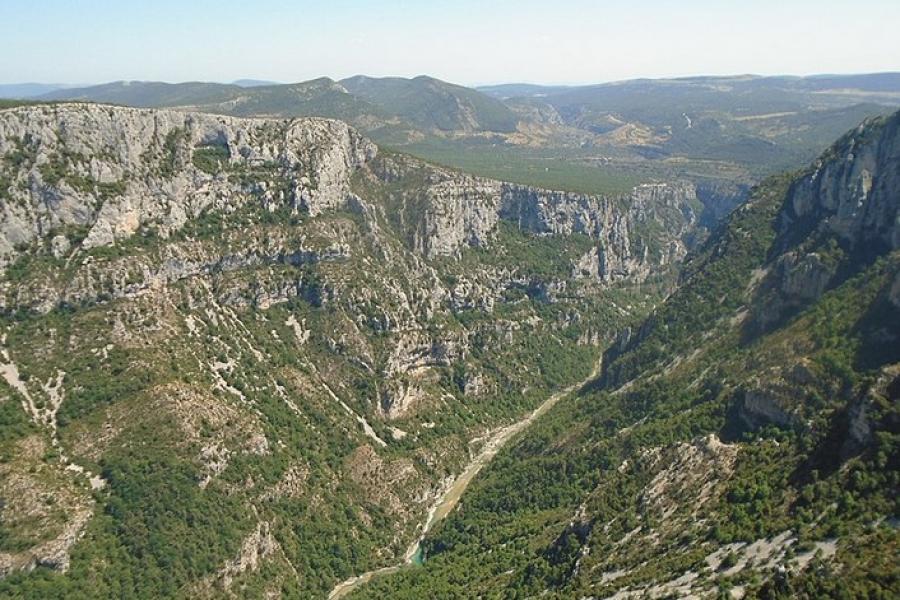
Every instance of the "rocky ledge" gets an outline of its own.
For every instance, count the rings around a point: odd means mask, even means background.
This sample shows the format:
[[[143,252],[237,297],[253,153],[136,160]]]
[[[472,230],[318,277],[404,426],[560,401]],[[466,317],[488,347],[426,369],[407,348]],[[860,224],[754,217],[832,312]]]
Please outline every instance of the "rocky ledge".
[[[152,227],[158,235],[167,236],[210,208],[233,212],[252,198],[269,204],[284,203],[313,215],[343,204],[348,199],[350,174],[376,153],[376,146],[341,121],[309,118],[285,120],[245,119],[173,111],[136,109],[86,104],[68,104],[7,109],[0,112],[0,265],[8,264],[36,239],[51,237],[54,251],[63,255],[76,236],[84,249],[108,245],[131,236],[142,227]],[[237,176],[224,178],[223,171]]]

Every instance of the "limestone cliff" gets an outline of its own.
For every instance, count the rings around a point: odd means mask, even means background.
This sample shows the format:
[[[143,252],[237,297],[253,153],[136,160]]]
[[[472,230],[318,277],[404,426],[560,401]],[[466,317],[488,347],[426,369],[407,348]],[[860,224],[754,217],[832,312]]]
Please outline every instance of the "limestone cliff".
[[[233,118],[194,113],[80,105],[11,109],[0,113],[0,153],[4,158],[1,195],[4,201],[0,238],[0,260],[8,262],[17,255],[16,248],[71,226],[87,228],[84,248],[109,245],[150,224],[164,238],[207,209],[235,210],[252,198],[283,202],[314,215],[346,203],[351,173],[375,155],[376,147],[341,122],[318,119],[270,120]],[[464,246],[486,246],[500,218],[517,224],[522,230],[537,234],[585,234],[601,242],[580,267],[606,281],[640,269],[650,260],[648,240],[632,240],[643,225],[663,226],[654,258],[663,264],[679,259],[684,253],[684,237],[695,223],[696,191],[689,183],[641,185],[624,199],[552,191],[455,174],[435,168],[436,182],[426,188],[427,202],[416,246],[428,257],[452,255]],[[269,170],[269,181],[249,186],[236,185],[197,166],[196,153],[220,148],[225,169]],[[53,241],[61,254],[71,244],[64,234]]]
[[[759,307],[765,307],[755,313],[755,325],[764,330],[818,298],[827,290],[838,284],[860,264],[866,264],[875,258],[900,247],[900,215],[896,199],[900,191],[900,173],[895,166],[900,160],[900,114],[892,117],[878,119],[865,123],[842,138],[791,186],[776,222],[777,238],[772,249],[773,260],[759,286]]]
[[[900,247],[900,223],[896,198],[900,190],[900,174],[896,167],[900,157],[900,114],[889,118],[877,119],[863,124],[839,140],[830,151],[817,160],[812,170],[793,184],[778,220],[778,229],[783,249],[793,245],[814,232],[826,232],[834,235],[851,249],[859,249],[864,245],[866,254],[877,254]]]
[[[574,278],[587,277],[607,283],[623,279],[641,281],[660,269],[680,261],[685,255],[698,222],[700,207],[695,186],[685,182],[641,184],[624,197],[608,197],[542,189],[458,174],[435,167],[419,201],[420,213],[412,218],[414,248],[427,257],[458,256],[466,247],[489,248],[501,222],[510,223],[524,233],[540,236],[560,236],[583,235],[594,242],[594,246],[571,265]],[[385,180],[397,179],[409,166],[409,160],[390,159],[373,166]]]
[[[201,114],[85,105],[35,106],[0,112],[0,200],[0,264],[7,264],[19,254],[18,249],[42,237],[58,235],[54,243],[61,254],[69,246],[73,228],[87,229],[81,245],[85,248],[106,246],[130,236],[143,226],[151,226],[164,238],[210,208],[233,213],[252,198],[270,202],[287,202],[314,215],[341,205],[347,200],[350,174],[376,152],[375,146],[342,122],[319,119],[267,120],[234,118]],[[251,184],[231,181],[201,168],[204,151],[221,160],[222,169],[257,171],[265,175]]]

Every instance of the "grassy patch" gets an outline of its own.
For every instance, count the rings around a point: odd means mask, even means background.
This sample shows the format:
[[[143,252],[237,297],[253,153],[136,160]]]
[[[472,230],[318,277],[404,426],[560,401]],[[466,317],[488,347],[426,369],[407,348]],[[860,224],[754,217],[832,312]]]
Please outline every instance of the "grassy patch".
[[[501,144],[452,142],[440,140],[414,143],[397,149],[438,164],[458,169],[480,176],[547,189],[604,195],[627,194],[642,179],[619,170],[591,166],[554,152],[524,149]]]

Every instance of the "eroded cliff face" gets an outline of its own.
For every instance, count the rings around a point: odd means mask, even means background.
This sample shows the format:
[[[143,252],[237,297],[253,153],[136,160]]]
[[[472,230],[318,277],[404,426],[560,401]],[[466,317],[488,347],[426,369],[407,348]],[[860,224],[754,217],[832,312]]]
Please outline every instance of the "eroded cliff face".
[[[592,278],[606,283],[626,279],[642,281],[654,273],[681,260],[686,253],[697,224],[701,207],[695,187],[685,182],[641,184],[624,197],[607,197],[548,190],[457,174],[436,168],[425,183],[426,187],[421,203],[422,220],[412,223],[414,247],[428,258],[459,255],[466,248],[489,248],[501,223],[507,223],[528,234],[544,236],[585,236],[594,242],[593,247],[572,263],[573,276]],[[372,167],[386,180],[395,179],[409,169],[409,159],[394,159],[384,161]]]
[[[845,136],[825,155],[817,161],[812,171],[801,178],[792,187],[783,210],[779,216],[778,229],[782,245],[786,247],[812,232],[833,234],[853,250],[865,245],[867,254],[877,254],[900,247],[900,222],[897,217],[898,208],[895,199],[900,190],[900,174],[896,167],[900,157],[900,119],[895,117],[876,120],[877,126],[863,124]]]
[[[539,235],[585,235],[597,243],[572,266],[575,277],[591,277],[606,282],[629,278],[642,281],[656,269],[679,261],[687,251],[686,236],[694,227],[697,217],[693,203],[697,196],[691,184],[645,184],[637,187],[625,198],[612,198],[542,190],[520,185],[466,178],[460,181],[444,182],[430,189],[432,207],[426,214],[425,234],[421,246],[427,256],[453,255],[467,246],[488,247],[500,220],[513,224],[521,231]]]
[[[140,233],[167,239],[207,213],[234,213],[251,204],[311,216],[351,206],[363,215],[374,210],[369,201],[351,193],[351,177],[376,156],[376,147],[342,122],[319,119],[272,120],[231,118],[201,114],[80,105],[22,108],[0,112],[0,193],[3,199],[0,227],[0,265],[12,262],[34,244],[46,245],[55,257],[64,260],[80,250],[111,246]],[[571,264],[573,278],[587,277],[607,283],[623,279],[644,280],[656,270],[680,261],[697,221],[696,189],[685,183],[640,185],[622,199],[543,190],[463,175],[432,167],[417,194],[421,195],[412,223],[414,248],[426,257],[457,256],[466,247],[488,248],[502,220],[529,234],[562,236],[585,235],[596,244]],[[305,247],[280,246],[271,242],[244,254],[199,258],[173,255],[156,267],[142,267],[144,284],[175,280],[204,271],[241,268],[254,264],[311,262],[344,257],[350,250],[339,243],[321,253]],[[38,299],[37,304],[45,311],[60,302],[82,302],[91,296],[76,283],[64,297]],[[404,158],[374,167],[385,181],[402,177],[412,159]],[[140,290],[143,284],[133,281],[108,290],[114,298]]]
[[[134,531],[159,527],[152,506],[132,504],[177,484],[180,514],[216,509],[235,534],[220,544],[221,527],[192,530],[220,571],[193,573],[194,586],[224,591],[273,568],[302,596],[316,595],[331,583],[403,554],[438,487],[474,453],[485,433],[526,412],[553,391],[588,375],[599,350],[619,327],[644,315],[659,297],[652,286],[634,293],[627,284],[667,270],[682,256],[696,219],[693,187],[676,183],[643,186],[618,199],[546,191],[467,176],[403,156],[385,155],[344,123],[319,119],[266,120],[76,104],[0,110],[0,330],[2,337],[0,408],[22,421],[10,441],[0,437],[4,536],[17,544],[0,542],[0,575],[44,565],[71,572],[71,582],[116,557],[103,555],[95,563],[68,559],[94,517],[113,505],[142,522]],[[328,576],[307,562],[307,528],[318,528],[315,539],[336,539],[346,557]],[[186,543],[175,521],[157,531],[171,548]],[[19,515],[42,515],[41,528],[5,515],[14,504]],[[109,545],[138,543],[123,528]],[[63,499],[57,511],[41,505],[47,494]],[[143,479],[149,473],[182,473],[182,479]],[[132,471],[137,446],[149,470]]]
[[[766,330],[782,319],[819,298],[827,290],[839,283],[860,264],[866,264],[879,256],[900,248],[900,220],[896,199],[900,192],[900,173],[895,166],[900,160],[900,118],[895,115],[863,124],[840,140],[792,185],[776,222],[777,237],[771,252],[773,260],[759,286],[762,310],[755,315],[758,328]]]
[[[342,122],[319,119],[272,120],[244,119],[169,111],[157,111],[90,105],[34,106],[0,113],[0,145],[3,209],[0,225],[0,259],[7,263],[18,255],[16,248],[55,234],[54,246],[61,255],[71,243],[66,229],[83,228],[87,234],[80,243],[84,249],[107,246],[131,236],[143,226],[152,226],[160,236],[167,237],[207,210],[235,211],[251,200],[285,203],[314,215],[343,205],[347,199],[351,173],[376,153],[376,147]],[[252,184],[223,178],[204,166],[204,157],[215,169],[250,172],[264,171]]]

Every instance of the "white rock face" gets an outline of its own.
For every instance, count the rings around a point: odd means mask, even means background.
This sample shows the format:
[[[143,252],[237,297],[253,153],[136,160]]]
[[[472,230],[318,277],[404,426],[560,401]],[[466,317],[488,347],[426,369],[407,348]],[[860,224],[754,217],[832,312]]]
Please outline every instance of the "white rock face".
[[[780,217],[779,227],[780,233],[801,235],[812,226],[827,230],[835,234],[850,246],[882,244],[887,249],[900,248],[900,220],[896,196],[900,191],[900,174],[896,166],[900,161],[900,119],[892,118],[873,133],[863,125],[838,143],[836,157],[821,158],[814,172],[799,180],[793,187]]]
[[[0,267],[7,265],[37,239],[52,237],[52,253],[62,259],[76,242],[85,249],[112,245],[148,228],[164,239],[209,209],[232,212],[249,202],[262,202],[270,211],[285,205],[313,216],[343,206],[368,206],[365,200],[354,197],[350,190],[350,176],[375,156],[376,147],[343,122],[321,119],[268,120],[236,118],[204,114],[76,104],[0,110],[0,176],[9,183],[0,211]],[[457,255],[464,247],[489,247],[502,219],[533,235],[583,234],[598,242],[573,268],[574,275],[609,282],[625,278],[644,279],[654,268],[680,260],[686,252],[686,236],[696,226],[696,188],[686,183],[644,184],[622,199],[538,189],[434,169],[434,177],[423,185],[423,210],[412,240],[416,249],[428,258]],[[197,166],[198,151],[215,148],[222,158],[217,168],[232,173],[253,173],[243,185],[237,176],[212,175]],[[398,176],[384,165],[381,176],[387,179]]]
[[[0,173],[10,186],[0,191],[0,265],[8,264],[18,253],[16,248],[51,233],[75,227],[89,230],[81,245],[86,248],[111,245],[134,234],[141,226],[151,226],[165,237],[208,208],[234,210],[252,199],[271,203],[286,202],[313,215],[344,204],[348,200],[350,174],[375,155],[376,147],[343,122],[310,118],[287,120],[245,119],[171,111],[149,110],[81,104],[17,108],[0,111]],[[226,168],[256,170],[271,174],[275,185],[258,184],[252,189],[237,184],[233,179],[210,175],[194,165],[195,152],[203,147],[214,147],[225,153]],[[54,247],[63,248],[65,239],[54,242]]]
[[[757,303],[761,308],[755,315],[755,324],[764,331],[789,314],[818,299],[824,292],[840,283],[842,267],[848,262],[866,263],[874,257],[900,248],[900,216],[897,199],[900,189],[900,172],[895,166],[900,163],[900,120],[895,116],[876,126],[863,126],[841,139],[827,155],[820,159],[813,170],[795,182],[789,191],[776,223],[778,236],[774,248],[780,255],[760,287],[766,299]],[[819,247],[818,239],[833,239],[835,245]]]
[[[431,185],[426,193],[427,203],[423,224],[415,240],[416,248],[428,257],[457,255],[464,247],[488,247],[501,220],[514,224],[522,231],[540,235],[562,235],[583,234],[598,242],[573,268],[575,276],[595,278],[607,282],[629,277],[643,279],[656,267],[679,261],[687,252],[686,235],[693,230],[698,217],[693,208],[697,203],[696,190],[692,184],[678,182],[639,185],[626,198],[613,198],[547,190],[467,176],[459,176]]]
[[[502,184],[498,182],[471,177],[460,178],[441,182],[428,188],[426,193],[428,205],[424,218],[423,230],[416,240],[416,248],[429,257],[452,255],[457,253],[463,246],[477,247],[486,245],[499,220],[500,197]]]
[[[788,413],[782,405],[783,399],[790,391],[781,389],[776,386],[761,384],[757,387],[745,390],[738,408],[738,417],[746,427],[753,430],[771,423],[783,427],[791,426],[794,422],[793,416]]]
[[[789,253],[780,258],[775,266],[777,273],[781,275],[780,290],[792,299],[804,302],[815,300],[822,295],[834,273],[835,266],[825,264],[816,252],[807,254]]]

